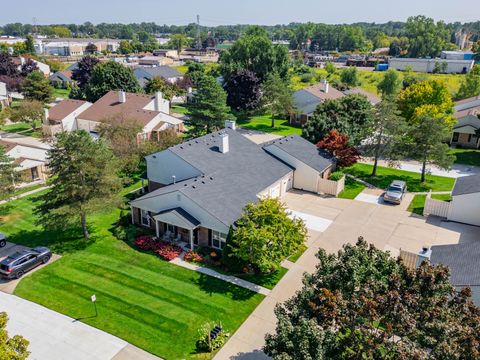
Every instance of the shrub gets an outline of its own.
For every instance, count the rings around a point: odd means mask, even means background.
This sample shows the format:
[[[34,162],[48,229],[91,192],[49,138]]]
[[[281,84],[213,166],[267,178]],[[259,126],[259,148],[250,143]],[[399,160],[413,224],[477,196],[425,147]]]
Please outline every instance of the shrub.
[[[197,352],[210,352],[220,348],[225,344],[230,334],[221,328],[221,325],[216,325],[213,323],[206,323],[201,326],[199,330],[198,329],[199,337],[196,343],[196,348]],[[210,338],[212,331],[216,328],[214,327],[218,327],[222,330],[216,334],[213,338]]]
[[[203,261],[203,257],[199,254],[196,252],[192,250],[190,250],[185,254],[184,259],[186,261],[194,262],[196,263],[200,263]]]
[[[311,82],[314,77],[314,75],[310,73],[308,73],[301,75],[300,80],[300,81],[304,83],[308,83]]]
[[[134,224],[130,224],[126,226],[120,226],[116,227],[113,231],[113,235],[118,239],[122,241],[128,242],[132,242],[137,234],[137,228]]]
[[[153,239],[153,237],[149,235],[144,235],[137,237],[135,241],[135,246],[143,250],[155,251],[158,247],[159,246],[159,242]]]
[[[343,172],[339,171],[334,171],[336,172],[331,173],[329,177],[329,180],[334,181],[338,181],[344,176]]]
[[[163,259],[169,261],[173,260],[174,259],[179,256],[182,251],[182,250],[179,246],[165,242],[159,240],[159,244],[158,248],[153,251]]]

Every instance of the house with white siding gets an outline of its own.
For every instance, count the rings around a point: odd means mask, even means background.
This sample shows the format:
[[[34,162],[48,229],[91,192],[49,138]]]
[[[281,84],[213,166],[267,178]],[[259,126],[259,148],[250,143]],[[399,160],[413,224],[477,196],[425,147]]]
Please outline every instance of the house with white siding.
[[[148,186],[148,193],[130,203],[132,220],[134,224],[150,228],[159,236],[167,234],[190,244],[191,249],[195,246],[209,246],[223,250],[229,229],[242,214],[246,204],[254,202],[263,197],[281,198],[292,188],[319,193],[319,180],[327,178],[335,166],[335,160],[306,140],[296,135],[291,135],[263,144],[254,143],[236,129],[235,122],[227,120],[225,129],[191,140],[146,157]]]

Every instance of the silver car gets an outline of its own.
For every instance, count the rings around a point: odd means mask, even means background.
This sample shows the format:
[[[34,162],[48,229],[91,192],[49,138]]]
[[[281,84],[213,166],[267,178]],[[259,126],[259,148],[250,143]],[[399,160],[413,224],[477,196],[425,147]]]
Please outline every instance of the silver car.
[[[393,203],[396,204],[400,204],[407,190],[407,186],[405,182],[403,181],[398,180],[394,180],[389,186],[383,196],[385,202]]]

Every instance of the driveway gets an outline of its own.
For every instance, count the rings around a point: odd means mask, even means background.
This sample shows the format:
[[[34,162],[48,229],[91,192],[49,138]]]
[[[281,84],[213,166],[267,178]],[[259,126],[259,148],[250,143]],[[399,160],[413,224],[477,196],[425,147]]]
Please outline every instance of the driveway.
[[[114,336],[37,304],[12,295],[0,292],[0,310],[8,313],[9,321],[6,328],[11,336],[18,334],[23,336],[30,342],[29,349],[31,353],[28,359],[37,360],[62,360],[66,359],[73,360],[154,360],[158,358],[141,350]]]
[[[265,334],[274,332],[276,324],[274,306],[292,297],[302,286],[302,279],[305,272],[314,272],[318,261],[315,255],[321,247],[330,253],[337,252],[346,243],[354,244],[360,235],[381,249],[390,251],[394,256],[398,255],[400,249],[416,253],[425,245],[442,245],[457,244],[461,238],[472,232],[472,227],[461,225],[453,227],[437,218],[425,218],[413,215],[397,206],[387,206],[375,203],[327,197],[291,190],[284,198],[288,209],[317,218],[333,221],[323,232],[308,228],[309,237],[307,241],[308,248],[265,299],[235,333],[217,355],[214,360],[239,360],[268,359],[261,350],[264,345]]]

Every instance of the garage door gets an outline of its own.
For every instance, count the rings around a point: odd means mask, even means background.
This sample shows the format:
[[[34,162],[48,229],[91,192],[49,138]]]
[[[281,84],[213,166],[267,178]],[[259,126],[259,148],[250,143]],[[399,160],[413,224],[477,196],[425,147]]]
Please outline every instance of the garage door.
[[[280,184],[276,185],[270,189],[270,197],[275,198],[281,197],[280,196]]]

